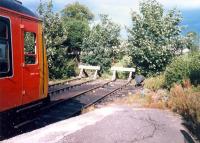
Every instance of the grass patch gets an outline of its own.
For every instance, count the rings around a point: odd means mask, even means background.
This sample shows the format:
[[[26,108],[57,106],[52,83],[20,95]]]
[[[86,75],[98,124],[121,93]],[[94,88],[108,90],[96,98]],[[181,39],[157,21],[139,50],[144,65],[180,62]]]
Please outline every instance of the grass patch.
[[[165,79],[164,75],[158,75],[160,76],[152,77],[151,77],[145,80],[144,83],[144,87],[153,91],[156,91],[164,87]]]
[[[189,125],[190,128],[193,133],[197,135],[200,140],[200,92],[199,87],[197,88],[193,87],[189,88],[183,88],[182,85],[178,85],[176,84],[172,89],[171,87],[170,96],[169,107],[174,111],[182,115],[185,119]]]
[[[160,99],[158,100],[154,97],[157,96],[157,93],[153,92],[147,93],[149,94],[144,94],[140,91],[136,92],[138,93],[132,94],[130,93],[126,96],[122,98],[118,99],[117,99],[112,103],[117,104],[123,104],[132,106],[137,107],[155,108],[164,109],[165,107],[165,103],[161,100]]]
[[[95,108],[96,110],[95,105],[92,105],[87,108],[84,108],[81,113],[82,114],[84,114],[95,110]]]

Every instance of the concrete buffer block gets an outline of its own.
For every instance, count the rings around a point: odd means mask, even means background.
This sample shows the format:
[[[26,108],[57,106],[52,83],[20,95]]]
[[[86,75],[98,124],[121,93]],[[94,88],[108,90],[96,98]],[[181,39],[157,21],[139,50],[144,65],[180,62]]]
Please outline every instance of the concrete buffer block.
[[[88,65],[90,66],[83,65],[79,65],[78,69],[79,67],[80,71],[79,77],[81,78],[84,77],[84,74],[87,78],[88,76],[88,75],[86,71],[87,70],[94,70],[95,72],[93,76],[93,79],[97,79],[97,75],[99,74],[98,71],[100,70],[100,66],[92,66]]]
[[[117,67],[112,67],[111,70],[113,72],[112,81],[115,81],[117,77],[115,76],[117,76],[117,72],[129,72],[129,76],[128,81],[132,80],[133,73],[135,73],[135,68],[131,68]]]

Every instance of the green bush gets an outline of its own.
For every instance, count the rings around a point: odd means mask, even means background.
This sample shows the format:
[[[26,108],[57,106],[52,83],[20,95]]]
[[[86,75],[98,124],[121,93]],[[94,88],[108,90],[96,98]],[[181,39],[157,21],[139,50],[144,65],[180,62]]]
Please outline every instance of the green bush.
[[[52,67],[49,68],[49,76],[51,80],[58,79],[63,79],[68,78],[74,76],[76,76],[76,70],[77,64],[75,60],[73,59],[69,59],[65,58],[65,60],[61,59],[57,59],[57,63],[56,61],[55,64],[57,66],[51,66],[50,64],[48,65]]]
[[[165,73],[165,84],[167,87],[171,87],[174,83],[183,84],[184,81],[189,79],[193,85],[197,85],[200,84],[200,53],[192,53],[192,54],[180,56],[181,57],[176,57],[172,62],[171,64],[167,66]]]
[[[167,87],[171,87],[174,83],[177,83],[182,84],[184,80],[188,79],[189,77],[189,66],[190,60],[188,55],[184,55],[184,56],[177,57],[173,60],[171,64],[167,66],[165,73],[165,84]]]
[[[190,72],[189,77],[192,84],[196,85],[200,84],[200,53],[192,55],[190,59],[189,70]]]

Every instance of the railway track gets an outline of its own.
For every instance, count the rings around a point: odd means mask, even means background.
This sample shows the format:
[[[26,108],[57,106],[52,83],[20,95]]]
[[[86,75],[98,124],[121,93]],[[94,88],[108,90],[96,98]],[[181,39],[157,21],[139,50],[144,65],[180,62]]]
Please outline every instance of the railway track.
[[[82,110],[94,104],[99,102],[104,99],[104,98],[113,94],[121,90],[127,86],[130,82],[128,81],[122,83],[121,81],[111,82],[113,81],[107,81],[102,83],[82,91],[78,92],[68,99],[64,99],[54,100],[52,101],[48,104],[42,107],[38,110],[31,112],[33,113],[28,113],[22,117],[23,121],[22,123],[21,120],[16,120],[18,121],[14,123],[14,128],[12,132],[7,136],[14,136],[23,133],[31,131],[45,126],[65,119],[75,116],[80,114]],[[57,90],[63,90],[62,88],[58,88]]]
[[[70,80],[68,80],[58,83],[50,85],[49,86],[48,95],[50,96],[59,94],[64,92],[68,90],[76,87],[81,86],[90,82],[95,81],[92,79],[82,79],[81,81],[81,78],[77,78],[75,79],[68,81]]]
[[[118,92],[114,94],[112,94],[103,99],[99,102],[96,104],[95,103],[95,107],[97,104],[97,108],[99,106],[103,106],[113,102],[114,101],[115,103],[116,99],[118,99],[123,98],[127,96],[128,95],[133,95],[139,90],[141,90],[141,87],[135,87],[135,85],[129,84],[128,85]]]
[[[61,85],[75,81],[82,79],[79,77],[75,77],[77,78],[69,79],[65,80],[54,83],[50,83],[48,87],[51,88],[55,87],[56,86]]]

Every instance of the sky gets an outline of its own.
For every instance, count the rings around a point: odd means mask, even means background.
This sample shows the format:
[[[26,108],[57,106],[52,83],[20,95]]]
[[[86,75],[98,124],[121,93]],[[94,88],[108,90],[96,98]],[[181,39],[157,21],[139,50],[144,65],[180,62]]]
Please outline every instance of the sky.
[[[122,37],[126,37],[127,36],[125,28],[125,26],[131,26],[131,11],[139,11],[139,0],[91,0],[53,0],[54,8],[54,10],[58,12],[62,10],[67,4],[72,3],[77,1],[85,5],[94,13],[96,18],[95,21],[98,21],[98,14],[108,14],[113,21],[121,25],[122,31]],[[166,10],[170,9],[175,8],[179,9],[182,12],[183,20],[182,24],[186,27],[185,31],[182,32],[185,33],[188,31],[195,31],[199,33],[200,33],[200,0],[156,0],[158,1],[163,5]],[[41,0],[21,0],[23,4],[33,11],[35,11],[40,1]]]

